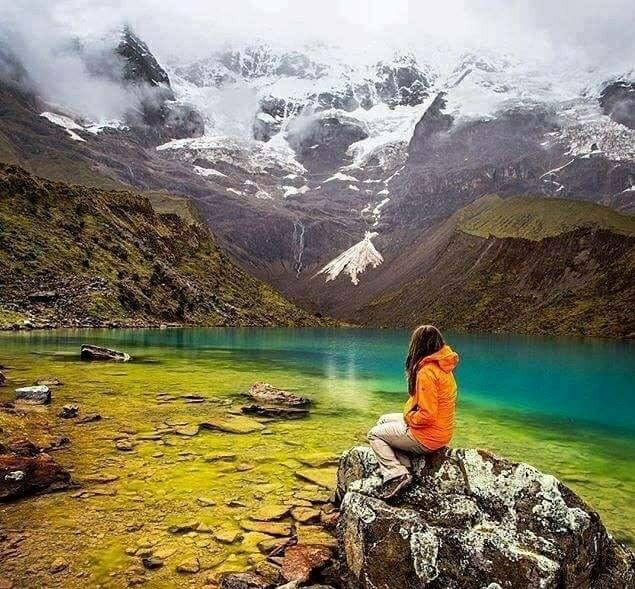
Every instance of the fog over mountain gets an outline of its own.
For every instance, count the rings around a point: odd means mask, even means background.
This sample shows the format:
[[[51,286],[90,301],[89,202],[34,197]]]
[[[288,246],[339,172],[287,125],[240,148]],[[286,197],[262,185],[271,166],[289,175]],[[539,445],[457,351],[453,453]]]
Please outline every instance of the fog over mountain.
[[[591,1],[556,3],[540,0],[532,2],[493,0],[430,2],[367,0],[326,0],[318,3],[277,0],[202,1],[193,0],[171,3],[147,0],[137,2],[82,0],[32,0],[22,3],[6,3],[0,10],[0,39],[11,46],[28,69],[32,81],[52,99],[93,118],[117,118],[129,99],[121,88],[89,74],[84,62],[64,49],[76,38],[105,39],[124,22],[130,24],[162,63],[182,64],[203,58],[224,47],[263,42],[285,51],[320,44],[330,47],[331,54],[351,63],[385,59],[396,50],[407,50],[442,73],[452,68],[460,55],[466,52],[495,54],[520,62],[526,71],[555,80],[568,91],[578,90],[590,80],[609,77],[633,68],[635,16],[628,0]]]

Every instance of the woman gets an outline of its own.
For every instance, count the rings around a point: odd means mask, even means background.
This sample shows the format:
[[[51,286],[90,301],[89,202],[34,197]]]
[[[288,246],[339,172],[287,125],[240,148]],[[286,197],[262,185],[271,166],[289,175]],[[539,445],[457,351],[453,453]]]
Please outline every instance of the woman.
[[[394,497],[412,483],[412,477],[408,469],[411,465],[409,455],[430,453],[448,444],[453,436],[457,387],[452,371],[458,365],[459,357],[445,342],[439,330],[431,325],[423,325],[413,331],[405,364],[408,384],[409,397],[406,402],[403,414],[397,413],[383,415],[368,435],[369,442],[379,461],[384,482],[381,494],[386,499]]]

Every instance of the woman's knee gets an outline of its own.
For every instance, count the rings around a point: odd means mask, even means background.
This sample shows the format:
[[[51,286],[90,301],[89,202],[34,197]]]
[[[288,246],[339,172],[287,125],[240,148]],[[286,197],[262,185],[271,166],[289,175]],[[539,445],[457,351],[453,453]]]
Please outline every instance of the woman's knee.
[[[376,425],[382,425],[393,422],[398,422],[404,419],[401,413],[388,413],[380,416],[378,420]]]

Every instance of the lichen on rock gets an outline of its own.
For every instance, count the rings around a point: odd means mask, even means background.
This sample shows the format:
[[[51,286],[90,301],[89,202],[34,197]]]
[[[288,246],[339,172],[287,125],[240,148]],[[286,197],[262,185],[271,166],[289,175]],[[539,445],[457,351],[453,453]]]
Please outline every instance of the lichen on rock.
[[[635,580],[633,571],[634,557],[632,551],[611,538],[597,514],[569,489],[552,476],[523,463],[515,463],[484,451],[472,449],[447,449],[415,460],[413,470],[415,482],[399,499],[388,504],[376,492],[379,487],[378,463],[370,449],[359,447],[345,452],[339,464],[337,496],[342,500],[339,536],[347,589],[389,589],[442,588],[481,589],[485,587],[526,588],[630,587]]]

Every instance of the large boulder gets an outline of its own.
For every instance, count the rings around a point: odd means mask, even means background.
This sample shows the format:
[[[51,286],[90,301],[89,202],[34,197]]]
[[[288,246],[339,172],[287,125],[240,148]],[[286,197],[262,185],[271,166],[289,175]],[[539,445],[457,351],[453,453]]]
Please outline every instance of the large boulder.
[[[126,362],[130,360],[131,358],[129,354],[115,350],[93,345],[81,345],[81,359],[93,361],[93,360],[106,361],[117,361]]]
[[[378,463],[369,448],[352,448],[342,457],[338,479],[338,495],[342,499],[339,535],[346,585],[350,589],[448,589],[517,588],[538,587],[546,589],[632,587],[635,581],[633,552],[612,539],[596,513],[557,479],[523,463],[514,463],[481,450],[469,449],[445,450],[414,461],[415,484],[399,499],[390,504],[378,498],[376,491],[380,485]]]
[[[36,446],[27,440],[20,441],[0,446],[0,502],[9,501],[30,495],[66,489],[70,487],[72,483],[70,473],[56,462],[50,455],[40,452]]]

